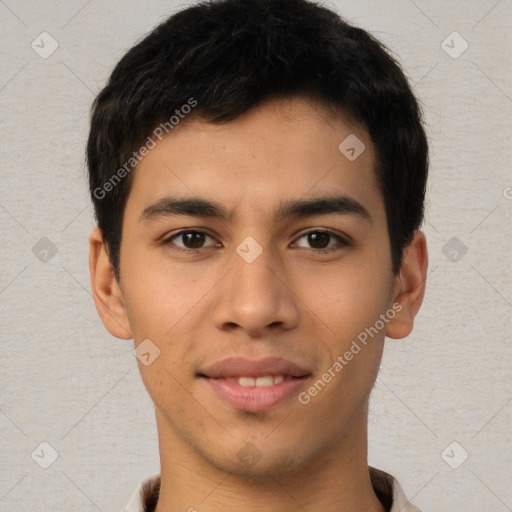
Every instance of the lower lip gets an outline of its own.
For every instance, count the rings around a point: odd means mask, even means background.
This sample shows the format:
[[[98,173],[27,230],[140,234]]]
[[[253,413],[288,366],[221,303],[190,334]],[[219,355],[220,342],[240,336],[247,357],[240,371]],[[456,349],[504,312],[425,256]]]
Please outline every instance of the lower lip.
[[[237,409],[252,412],[260,412],[265,411],[275,406],[294,395],[298,393],[305,384],[306,378],[293,378],[271,386],[263,387],[245,387],[235,382],[222,378],[210,378],[204,377],[203,380],[224,400]]]

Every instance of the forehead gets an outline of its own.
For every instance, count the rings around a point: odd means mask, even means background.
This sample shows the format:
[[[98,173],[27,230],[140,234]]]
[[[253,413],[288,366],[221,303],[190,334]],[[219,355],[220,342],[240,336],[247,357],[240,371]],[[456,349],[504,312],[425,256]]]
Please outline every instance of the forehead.
[[[166,194],[208,197],[229,205],[232,210],[253,210],[266,214],[272,201],[285,199],[341,193],[348,195],[359,201],[382,202],[376,177],[374,149],[367,131],[346,113],[334,112],[304,96],[268,101],[228,123],[212,124],[200,119],[187,119],[145,156],[135,170],[128,202],[140,211]]]

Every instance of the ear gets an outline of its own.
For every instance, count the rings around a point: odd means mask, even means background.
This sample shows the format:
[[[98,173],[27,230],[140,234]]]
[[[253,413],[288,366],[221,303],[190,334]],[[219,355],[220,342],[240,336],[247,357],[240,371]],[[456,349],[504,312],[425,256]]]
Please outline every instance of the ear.
[[[420,231],[415,231],[413,238],[409,245],[405,248],[400,269],[398,274],[395,278],[393,297],[393,308],[396,312],[395,317],[388,322],[386,329],[386,336],[397,339],[405,337],[410,334],[413,328],[414,319],[420,308],[424,297],[428,259],[426,240],[424,233]]]
[[[103,238],[100,228],[95,228],[92,232],[89,238],[90,245],[89,262],[92,293],[96,308],[103,323],[106,328],[113,336],[123,339],[132,339],[132,334],[125,307],[122,292],[116,279],[108,257],[108,250]]]

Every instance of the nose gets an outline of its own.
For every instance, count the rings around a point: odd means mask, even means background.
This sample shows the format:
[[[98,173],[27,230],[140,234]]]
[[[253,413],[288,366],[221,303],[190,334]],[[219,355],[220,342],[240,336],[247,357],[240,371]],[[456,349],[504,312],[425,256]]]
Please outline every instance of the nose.
[[[293,286],[281,260],[270,250],[264,249],[256,259],[245,258],[237,253],[233,254],[233,265],[232,269],[216,288],[216,293],[213,306],[212,317],[214,326],[219,330],[230,331],[238,329],[245,331],[246,335],[256,338],[275,334],[279,331],[291,329],[298,325],[300,317],[298,303],[298,299],[293,290]]]

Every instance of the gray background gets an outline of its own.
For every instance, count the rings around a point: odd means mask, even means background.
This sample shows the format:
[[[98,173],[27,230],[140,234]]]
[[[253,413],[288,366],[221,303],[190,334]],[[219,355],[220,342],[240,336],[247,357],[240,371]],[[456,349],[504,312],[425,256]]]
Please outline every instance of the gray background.
[[[37,2],[0,0],[0,152],[0,345],[0,511],[120,511],[141,479],[160,470],[153,406],[141,382],[131,341],[116,340],[105,331],[96,313],[90,293],[88,269],[88,235],[94,224],[86,186],[84,154],[90,104],[119,58],[138,39],[180,5],[171,1],[116,1],[82,0]],[[425,231],[429,240],[430,265],[426,297],[413,334],[404,340],[387,340],[383,364],[371,401],[369,463],[395,474],[410,499],[424,511],[512,511],[510,358],[512,305],[511,242],[512,198],[511,153],[512,77],[512,0],[485,0],[461,2],[413,0],[338,0],[334,5],[347,19],[371,31],[396,52],[424,105],[431,144],[431,175]],[[44,30],[59,44],[55,52],[45,59],[38,54],[52,48]],[[51,449],[49,443],[59,456],[46,470],[39,466],[52,462]]]

